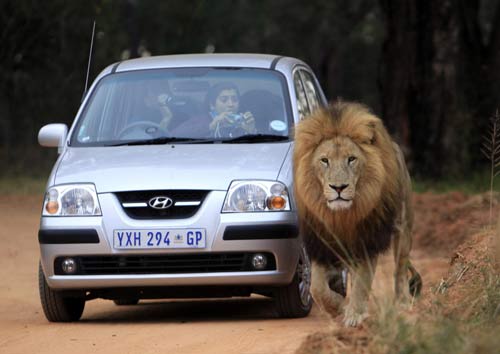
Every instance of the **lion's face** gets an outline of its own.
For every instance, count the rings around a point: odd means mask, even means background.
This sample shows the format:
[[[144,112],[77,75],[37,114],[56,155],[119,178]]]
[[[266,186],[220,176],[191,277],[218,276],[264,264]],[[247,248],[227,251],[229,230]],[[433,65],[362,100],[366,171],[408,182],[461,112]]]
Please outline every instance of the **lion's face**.
[[[356,186],[365,165],[365,159],[362,151],[350,138],[342,136],[337,136],[335,138],[323,141],[314,152],[312,161],[314,172],[322,187],[323,194],[327,207],[334,211],[344,209],[348,209],[352,206],[356,193]]]

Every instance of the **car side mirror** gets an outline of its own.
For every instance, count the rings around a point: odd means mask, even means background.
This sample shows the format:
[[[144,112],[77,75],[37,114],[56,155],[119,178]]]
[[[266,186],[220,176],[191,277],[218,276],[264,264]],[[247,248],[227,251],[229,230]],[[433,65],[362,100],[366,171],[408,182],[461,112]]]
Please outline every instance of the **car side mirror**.
[[[42,127],[39,132],[38,137],[38,141],[41,146],[48,147],[58,147],[58,153],[62,153],[66,139],[67,138],[68,128],[66,124],[57,124],[49,124]]]

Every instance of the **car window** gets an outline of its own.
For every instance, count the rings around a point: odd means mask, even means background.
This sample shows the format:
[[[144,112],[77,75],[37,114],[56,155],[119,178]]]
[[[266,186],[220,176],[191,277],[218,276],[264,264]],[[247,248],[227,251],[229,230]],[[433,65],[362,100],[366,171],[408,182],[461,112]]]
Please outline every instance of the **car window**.
[[[303,86],[299,71],[297,70],[294,74],[293,78],[296,98],[298,113],[299,111],[299,116],[300,120],[301,120],[310,113],[310,111]]]
[[[290,101],[285,78],[282,74],[272,70],[243,68],[239,69],[213,68],[174,68],[124,72],[111,74],[102,78],[93,91],[72,133],[71,146],[100,146],[117,144],[121,142],[136,141],[166,137],[202,139],[207,138],[236,138],[244,135],[267,134],[287,137],[292,123]],[[220,117],[225,118],[213,125],[215,118]]]
[[[306,97],[311,111],[312,112],[321,106],[321,99],[319,95],[319,92],[314,79],[312,75],[308,71],[304,70],[300,70],[301,75],[305,90]]]

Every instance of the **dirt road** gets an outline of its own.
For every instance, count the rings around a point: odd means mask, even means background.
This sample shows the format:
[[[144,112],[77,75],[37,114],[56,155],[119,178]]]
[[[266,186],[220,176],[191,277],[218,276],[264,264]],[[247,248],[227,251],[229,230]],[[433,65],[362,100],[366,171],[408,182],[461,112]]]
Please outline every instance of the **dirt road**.
[[[283,320],[275,317],[271,301],[263,298],[198,301],[141,301],[140,305],[118,307],[110,301],[98,300],[88,302],[81,321],[69,324],[57,324],[46,322],[38,297],[37,270],[39,253],[37,235],[41,202],[40,197],[28,197],[0,196],[0,280],[0,353],[51,353],[142,353],[293,353],[307,335],[330,326],[338,326],[337,321],[331,321],[314,307],[309,317],[303,319]],[[419,249],[418,245],[412,257],[424,280],[424,291],[428,291],[428,286],[438,281],[448,268],[449,256],[444,252],[430,252],[426,249]],[[391,283],[392,263],[387,255],[381,260],[374,284],[376,297],[392,296],[393,291]]]

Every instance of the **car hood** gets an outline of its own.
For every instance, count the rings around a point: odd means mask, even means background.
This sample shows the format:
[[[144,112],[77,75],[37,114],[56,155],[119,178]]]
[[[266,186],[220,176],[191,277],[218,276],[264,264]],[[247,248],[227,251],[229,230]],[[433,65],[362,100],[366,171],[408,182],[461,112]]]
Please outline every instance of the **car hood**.
[[[98,193],[132,190],[187,189],[227,190],[231,181],[238,179],[253,179],[276,180],[282,165],[290,148],[290,142],[284,143],[254,144],[191,144],[103,147],[67,148],[55,175],[55,184],[76,183],[94,183]]]

